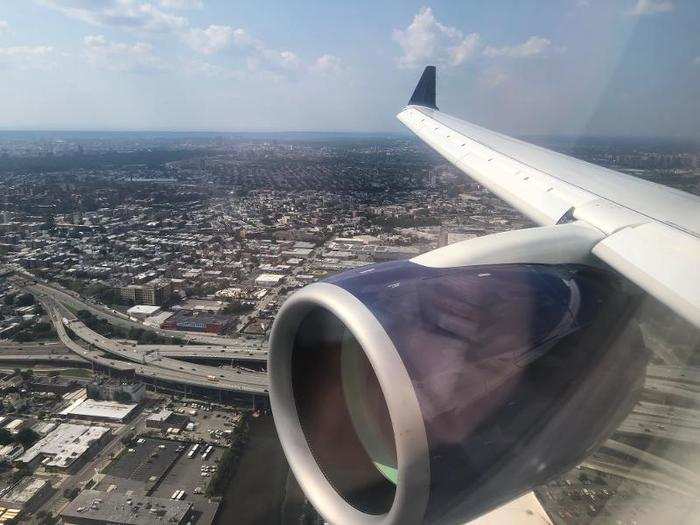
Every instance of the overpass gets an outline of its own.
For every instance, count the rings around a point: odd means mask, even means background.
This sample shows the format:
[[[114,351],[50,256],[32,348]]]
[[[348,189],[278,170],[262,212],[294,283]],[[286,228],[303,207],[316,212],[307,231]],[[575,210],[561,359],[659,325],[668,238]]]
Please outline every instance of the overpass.
[[[267,395],[268,387],[267,374],[262,372],[247,372],[223,369],[210,366],[188,363],[169,358],[157,357],[149,360],[147,353],[110,340],[91,330],[78,320],[66,309],[58,303],[43,302],[55,327],[60,340],[71,351],[95,365],[123,373],[128,373],[154,381],[163,381],[192,387],[223,391]],[[77,336],[88,344],[87,348],[79,344],[70,337],[67,330],[71,330]]]
[[[0,364],[4,363],[11,364],[33,364],[40,363],[56,365],[84,365],[87,361],[83,358],[74,354],[57,354],[43,353],[45,354],[35,353],[30,355],[2,352],[0,352]]]
[[[47,284],[39,282],[37,278],[24,274],[15,273],[10,279],[13,284],[26,290],[38,298],[47,298],[63,304],[75,310],[86,310],[98,317],[103,319],[116,326],[129,329],[133,328],[149,330],[164,337],[177,338],[206,345],[230,347],[239,350],[242,344],[248,348],[255,346],[259,352],[263,350],[263,342],[248,342],[242,343],[240,339],[201,333],[175,330],[166,330],[148,326],[134,320],[125,314],[107,307],[87,301],[74,292],[65,289],[55,284]]]

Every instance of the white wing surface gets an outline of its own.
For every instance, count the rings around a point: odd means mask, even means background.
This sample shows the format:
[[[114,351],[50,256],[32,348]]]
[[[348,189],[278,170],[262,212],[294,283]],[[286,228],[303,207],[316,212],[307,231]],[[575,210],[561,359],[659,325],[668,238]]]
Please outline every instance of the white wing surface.
[[[608,169],[500,134],[442,113],[437,109],[435,97],[435,67],[429,66],[425,71],[408,105],[397,117],[420,138],[459,169],[539,224],[550,225],[579,221],[600,230],[604,237],[592,249],[593,254],[694,324],[700,325],[700,197]]]

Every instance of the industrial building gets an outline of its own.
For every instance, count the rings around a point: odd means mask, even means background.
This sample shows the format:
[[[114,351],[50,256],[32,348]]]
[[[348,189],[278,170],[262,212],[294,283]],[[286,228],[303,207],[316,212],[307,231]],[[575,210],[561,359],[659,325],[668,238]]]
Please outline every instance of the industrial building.
[[[38,508],[52,493],[52,488],[50,483],[47,479],[34,477],[24,477],[15,484],[7,488],[0,492],[0,507],[16,509],[30,512]]]
[[[136,404],[126,404],[113,401],[99,401],[94,399],[84,398],[79,398],[59,413],[59,415],[65,418],[76,419],[81,419],[114,423],[122,423],[128,420],[133,414],[138,405]]]
[[[93,490],[87,490],[80,493],[73,501],[69,503],[61,513],[61,517],[66,525],[93,525],[109,523],[115,525],[150,525],[157,523],[176,525],[185,523],[190,513],[192,505],[188,502],[169,499],[132,495],[115,492],[105,492]]]
[[[197,312],[186,310],[180,310],[165,321],[162,326],[163,329],[200,332],[204,332],[220,334],[226,330],[232,321],[231,317],[227,316]]]
[[[80,381],[74,378],[69,378],[58,376],[33,376],[30,384],[32,391],[41,392],[48,392],[63,395],[78,388],[88,381]]]
[[[265,273],[261,273],[255,280],[255,284],[259,286],[266,287],[273,287],[280,283],[286,276],[279,274]]]
[[[147,428],[154,428],[163,431],[167,431],[170,429],[182,430],[187,425],[188,421],[187,417],[173,412],[166,409],[164,409],[151,415],[147,418],[145,423]]]
[[[141,320],[143,320],[148,317],[155,315],[160,312],[161,308],[159,306],[143,304],[137,304],[127,310],[127,314],[131,317]]]
[[[35,469],[41,465],[49,471],[72,472],[78,469],[91,454],[105,443],[110,433],[110,429],[106,427],[63,423],[46,436],[38,441],[21,456],[15,462]]]
[[[98,378],[95,382],[88,384],[86,387],[88,397],[92,399],[99,400],[119,401],[127,398],[132,402],[140,402],[143,398],[146,391],[146,387],[144,383],[136,381],[129,381],[112,379]]]

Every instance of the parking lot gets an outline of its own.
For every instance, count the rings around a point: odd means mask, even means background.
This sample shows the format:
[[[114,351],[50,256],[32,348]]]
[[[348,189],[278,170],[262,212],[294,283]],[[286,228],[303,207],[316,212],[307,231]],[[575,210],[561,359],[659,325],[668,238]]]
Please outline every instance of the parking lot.
[[[148,438],[139,438],[134,444],[124,450],[120,457],[105,469],[105,476],[97,486],[98,490],[125,492],[130,489],[142,493],[149,493],[187,448],[187,444]]]
[[[170,498],[175,491],[184,489],[185,493],[183,500],[193,503],[193,516],[192,523],[207,525],[213,521],[218,506],[217,502],[210,502],[205,495],[206,489],[216,464],[223,454],[223,449],[215,447],[209,455],[206,460],[202,459],[202,454],[207,447],[202,444],[192,458],[187,457],[192,445],[189,445],[153,493],[155,497]]]
[[[226,445],[228,442],[228,436],[233,430],[240,417],[239,411],[210,407],[205,404],[192,402],[188,403],[178,402],[174,402],[168,405],[168,409],[173,410],[174,412],[186,415],[194,425],[194,430],[183,430],[180,436],[196,442],[199,441],[210,443],[216,445]]]

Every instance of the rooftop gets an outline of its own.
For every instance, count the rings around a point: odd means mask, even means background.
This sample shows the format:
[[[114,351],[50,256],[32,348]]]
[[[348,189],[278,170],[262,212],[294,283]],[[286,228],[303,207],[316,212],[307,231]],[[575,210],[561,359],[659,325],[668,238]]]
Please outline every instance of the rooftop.
[[[129,495],[115,492],[104,492],[92,490],[87,490],[80,493],[72,502],[67,505],[61,514],[64,521],[70,522],[74,519],[79,521],[92,520],[99,522],[126,525],[150,525],[156,522],[177,524],[183,522],[191,508],[191,504],[187,502],[168,499]]]
[[[124,404],[113,401],[100,401],[92,399],[87,399],[81,400],[79,399],[60,412],[60,415],[78,417],[88,417],[121,421],[127,418],[138,405],[136,404]]]
[[[163,409],[151,415],[147,419],[147,421],[158,422],[165,422],[173,413],[171,410]]]
[[[25,477],[16,484],[0,494],[0,498],[6,506],[10,504],[22,508],[49,483],[47,479],[31,477]]]
[[[160,311],[160,306],[142,305],[135,305],[127,310],[127,314],[132,315],[140,315],[144,316],[153,315]]]
[[[24,463],[31,463],[38,455],[45,455],[51,458],[44,466],[67,467],[87,451],[94,442],[111,430],[107,427],[82,425],[63,423],[52,432],[37,442],[18,459]]]
[[[282,280],[286,276],[278,274],[262,273],[254,280],[259,283],[276,283]]]

